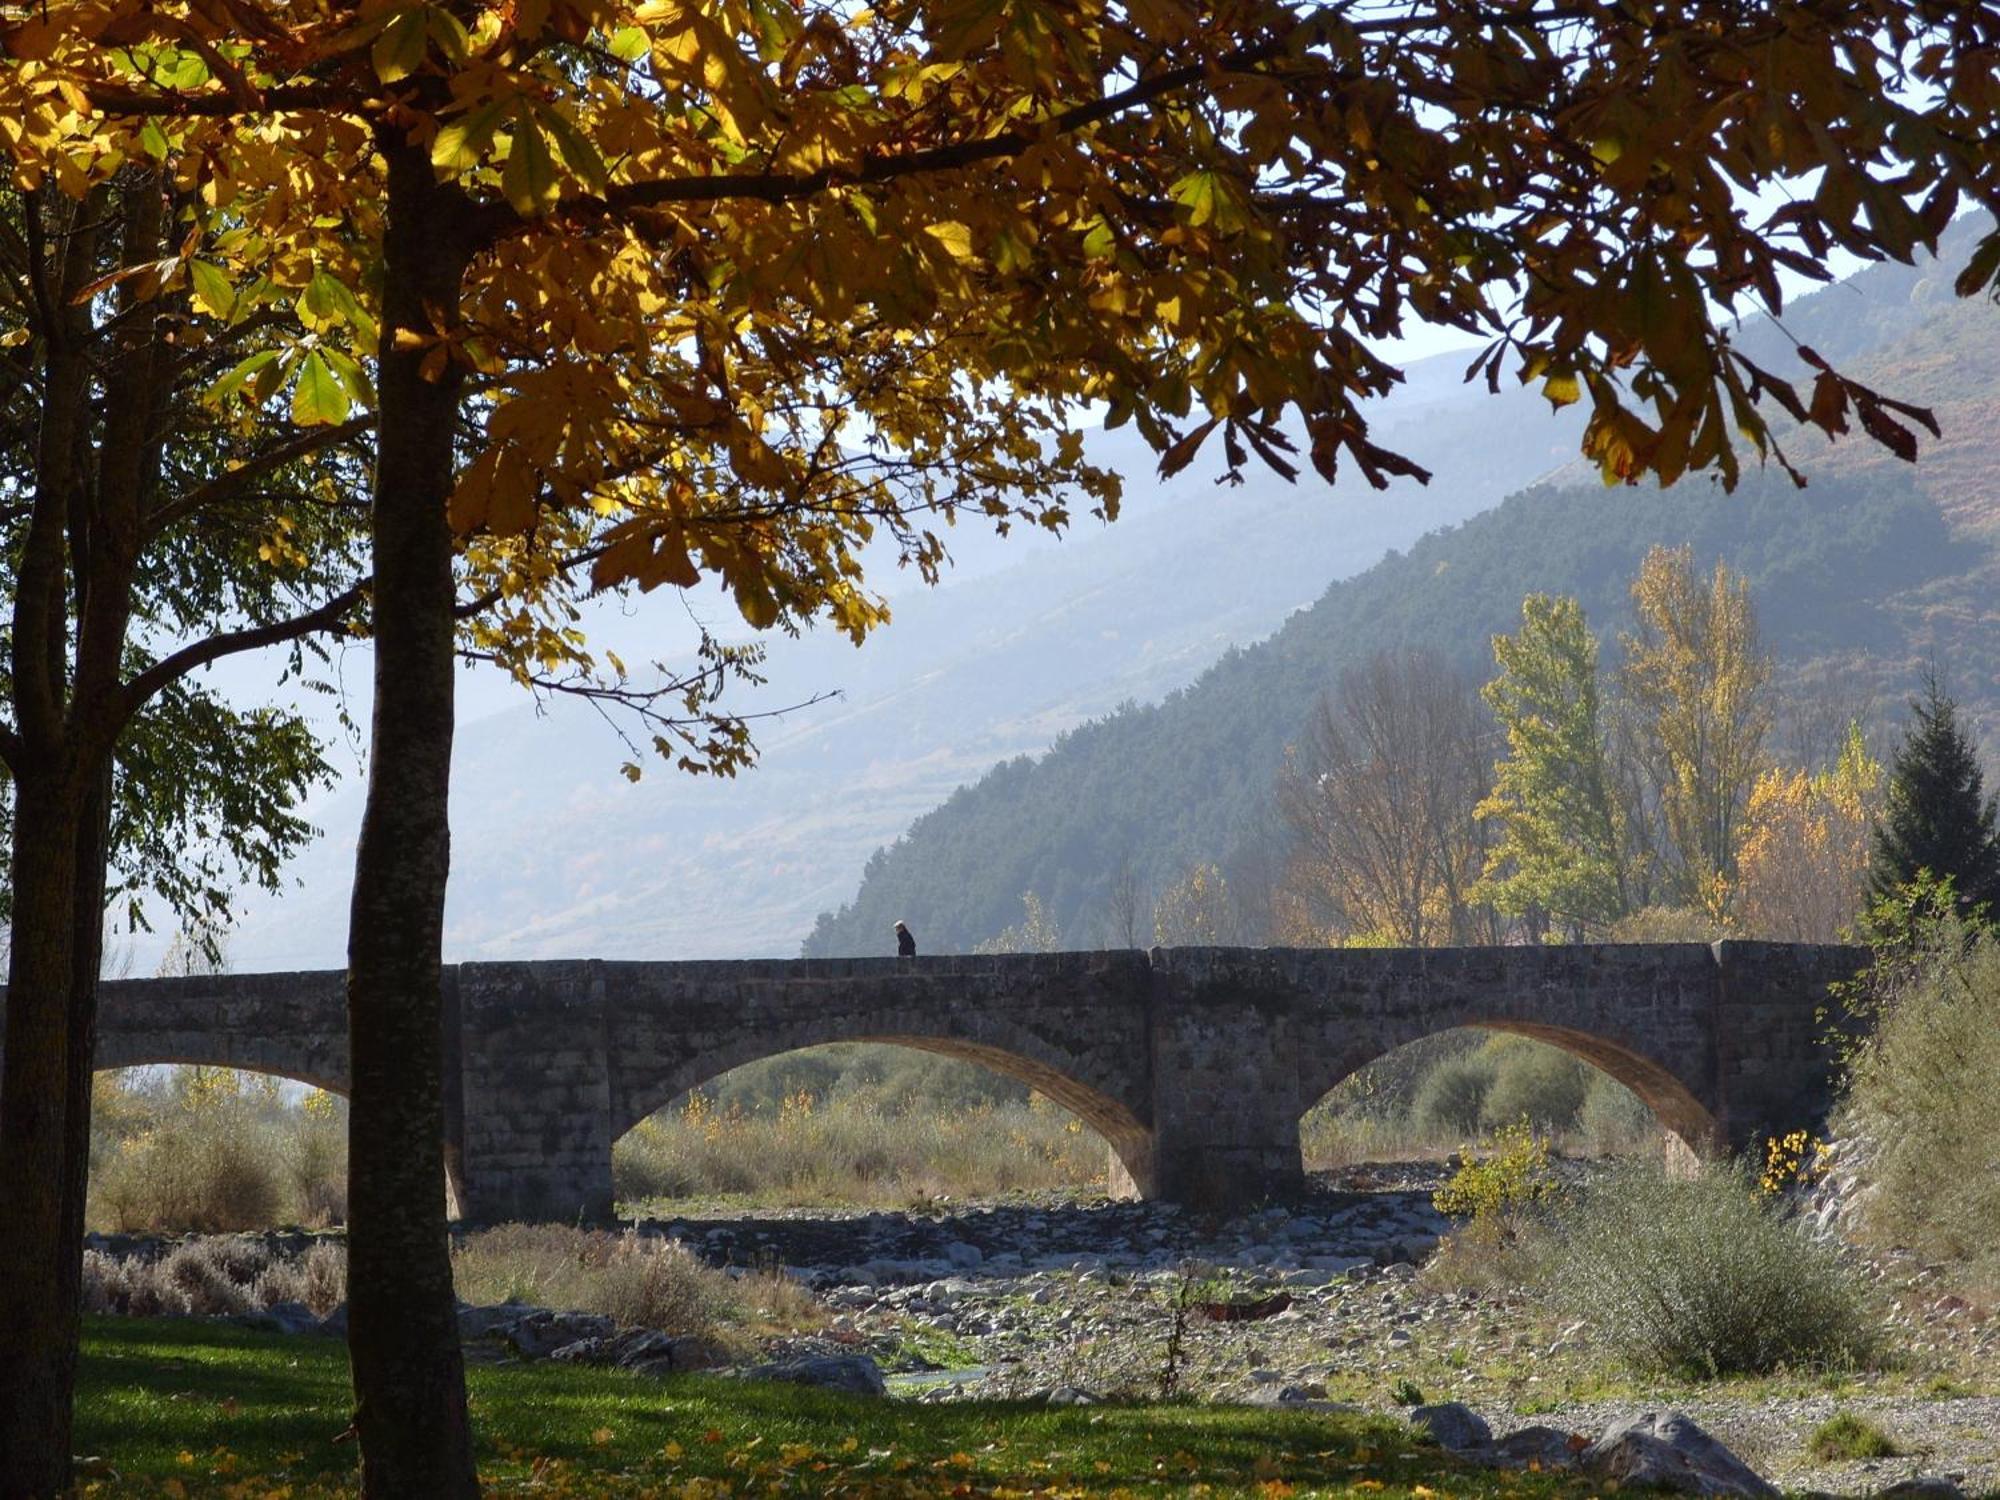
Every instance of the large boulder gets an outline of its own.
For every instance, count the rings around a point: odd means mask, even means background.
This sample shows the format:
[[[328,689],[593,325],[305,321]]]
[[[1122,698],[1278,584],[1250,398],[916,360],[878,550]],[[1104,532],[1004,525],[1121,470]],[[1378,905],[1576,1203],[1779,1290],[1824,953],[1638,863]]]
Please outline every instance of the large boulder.
[[[1408,1420],[1412,1428],[1427,1434],[1442,1447],[1456,1454],[1482,1448],[1492,1441],[1491,1427],[1481,1415],[1462,1403],[1450,1402],[1415,1407],[1409,1414]]]
[[[828,1355],[801,1357],[777,1361],[754,1367],[745,1372],[745,1378],[778,1381],[846,1392],[861,1395],[880,1396],[886,1394],[886,1382],[877,1361],[866,1355]]]
[[[1701,1496],[1737,1497],[1741,1500],[1776,1500],[1779,1492],[1683,1413],[1646,1413],[1615,1424],[1580,1456],[1580,1466],[1589,1473],[1627,1486],[1660,1488]]]
[[[1589,1446],[1588,1440],[1561,1429],[1542,1425],[1533,1425],[1513,1431],[1494,1441],[1475,1455],[1478,1462],[1502,1469],[1551,1471],[1576,1467],[1580,1453]]]
[[[476,1305],[460,1303],[456,1315],[461,1340],[470,1342],[498,1336],[525,1317],[539,1310],[530,1304],[510,1300],[499,1304]]]
[[[1964,1492],[1952,1479],[1933,1475],[1918,1475],[1894,1483],[1876,1492],[1874,1500],[1965,1500]]]
[[[259,1331],[290,1335],[320,1332],[320,1320],[305,1304],[295,1301],[278,1301],[259,1311],[236,1315],[232,1320],[242,1326]]]
[[[494,1328],[491,1335],[501,1340],[523,1359],[536,1360],[548,1358],[559,1350],[584,1340],[609,1338],[616,1330],[612,1318],[592,1314],[535,1309],[512,1321]]]

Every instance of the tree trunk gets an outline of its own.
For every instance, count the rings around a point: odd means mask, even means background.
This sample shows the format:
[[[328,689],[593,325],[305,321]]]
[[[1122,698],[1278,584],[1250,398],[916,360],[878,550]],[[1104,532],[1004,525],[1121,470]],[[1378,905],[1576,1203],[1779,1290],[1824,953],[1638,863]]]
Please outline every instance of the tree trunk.
[[[62,1293],[79,1272],[81,1243],[69,1234],[67,1206],[83,1189],[84,1162],[69,1160],[68,1087],[79,880],[77,862],[87,783],[76,764],[67,724],[68,530],[85,505],[92,321],[88,300],[70,295],[93,274],[109,190],[100,187],[82,204],[62,205],[50,214],[62,249],[39,269],[50,280],[56,312],[45,328],[44,393],[36,442],[36,490],[15,579],[10,662],[19,747],[12,767],[15,810],[4,1071],[0,1078],[0,1500],[41,1500],[67,1489],[71,1461],[72,1387],[78,1326],[76,1300]],[[27,207],[34,216],[47,212],[39,195]]]
[[[78,1328],[77,1299],[64,1296],[64,1268],[80,1261],[81,1243],[70,1236],[65,1206],[72,1168],[65,1106],[70,1068],[69,1010],[74,974],[72,946],[76,922],[80,802],[72,779],[57,771],[22,765],[15,776],[12,939],[8,967],[4,1084],[0,1086],[0,1325],[0,1498],[38,1500],[66,1490],[70,1468],[71,1392]]]
[[[66,1160],[71,1169],[62,1205],[64,1250],[60,1263],[57,1300],[60,1305],[79,1310],[81,1298],[81,1251],[86,1217],[99,980],[102,972],[105,905],[114,765],[108,756],[92,776],[82,803],[78,827],[77,882],[68,1029]],[[73,1385],[73,1362],[65,1386]]]
[[[477,1495],[445,1218],[441,939],[449,855],[447,804],[453,725],[454,574],[446,504],[452,473],[452,440],[461,376],[455,363],[430,380],[420,372],[423,347],[396,347],[400,330],[429,336],[454,320],[466,256],[458,248],[461,197],[436,183],[427,154],[397,139],[383,147],[389,166],[389,211],[379,365],[380,427],[372,503],[375,658],[371,756],[351,909],[348,986],[352,1081],[350,1122],[349,1335],[366,1498],[380,1500]]]

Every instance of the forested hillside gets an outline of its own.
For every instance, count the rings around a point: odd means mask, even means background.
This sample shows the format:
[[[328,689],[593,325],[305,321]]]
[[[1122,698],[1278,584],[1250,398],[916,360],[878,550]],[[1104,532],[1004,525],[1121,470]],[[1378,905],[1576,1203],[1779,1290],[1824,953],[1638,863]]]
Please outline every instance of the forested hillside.
[[[1791,332],[1890,392],[1936,404],[1947,435],[1915,468],[1881,460],[1855,443],[1830,448],[1800,436],[1787,449],[1814,477],[1803,492],[1775,473],[1750,477],[1735,495],[1701,481],[1666,492],[1610,490],[1569,473],[1333,586],[1265,643],[1230,653],[1191,686],[1153,705],[1131,705],[1060,737],[1042,757],[1008,760],[916,821],[902,839],[875,854],[853,902],[821,917],[804,950],[812,955],[880,952],[892,921],[906,918],[932,952],[966,948],[1021,920],[1023,892],[1038,893],[1068,946],[1096,946],[1111,934],[1115,886],[1157,894],[1196,860],[1249,871],[1283,852],[1272,810],[1273,775],[1315,699],[1345,667],[1386,649],[1433,647],[1479,678],[1491,675],[1490,636],[1516,624],[1522,596],[1534,590],[1576,594],[1607,641],[1627,622],[1627,583],[1651,544],[1692,544],[1699,566],[1721,559],[1749,579],[1766,640],[1785,675],[1832,673],[1849,686],[1872,686],[1883,707],[1897,707],[1925,657],[1934,655],[1976,721],[2000,722],[2000,643],[1993,628],[2000,461],[2000,360],[1994,339],[2000,316],[1989,304],[1959,304],[1921,268],[1879,267],[1800,304],[1786,320]],[[1774,330],[1755,330],[1759,359],[1776,358]]]

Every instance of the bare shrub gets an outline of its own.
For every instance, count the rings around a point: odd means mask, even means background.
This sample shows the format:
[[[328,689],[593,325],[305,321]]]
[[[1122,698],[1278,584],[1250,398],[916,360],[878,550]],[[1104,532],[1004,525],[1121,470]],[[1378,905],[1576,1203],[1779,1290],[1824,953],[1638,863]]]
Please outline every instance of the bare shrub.
[[[599,1313],[624,1326],[653,1328],[676,1335],[700,1335],[727,1345],[745,1346],[758,1332],[816,1326],[821,1320],[819,1305],[804,1288],[780,1275],[758,1273],[735,1275],[709,1267],[677,1242],[654,1237],[578,1230],[561,1226],[512,1224],[468,1236],[453,1252],[454,1277],[459,1296],[478,1305],[513,1301],[557,1309]]]
[[[1561,1186],[1551,1162],[1549,1142],[1524,1118],[1495,1131],[1483,1152],[1470,1156],[1432,1196],[1435,1208],[1462,1221],[1424,1272],[1429,1285],[1491,1291],[1533,1283],[1542,1275],[1548,1252],[1548,1222],[1561,1200]]]
[[[680,1109],[658,1113],[630,1131],[614,1146],[614,1180],[619,1198],[628,1203],[702,1195],[749,1195],[793,1202],[864,1202],[901,1205],[940,1186],[953,1195],[978,1196],[1102,1185],[1107,1159],[1105,1144],[1068,1113],[1037,1095],[1022,1102],[976,1102],[955,1107],[891,1102],[869,1087],[818,1096],[800,1089],[769,1111],[718,1105],[707,1093],[692,1094]]]
[[[281,1134],[291,1213],[297,1223],[320,1229],[345,1222],[347,1207],[347,1107],[345,1101],[316,1089],[301,1102],[288,1130]]]
[[[256,1279],[252,1292],[257,1306],[263,1309],[284,1301],[304,1304],[315,1316],[324,1318],[346,1299],[346,1254],[344,1246],[324,1241],[313,1244],[301,1257],[275,1259]]]
[[[178,1297],[183,1305],[172,1310],[199,1315],[240,1314],[258,1310],[253,1288],[257,1279],[269,1267],[268,1253],[260,1258],[238,1253],[229,1241],[199,1240],[179,1244],[156,1264],[152,1273],[163,1301]]]
[[[81,1306],[84,1313],[97,1314],[120,1313],[128,1310],[131,1297],[131,1277],[129,1264],[125,1259],[106,1255],[96,1250],[86,1250],[83,1255],[81,1282]]]
[[[96,1184],[100,1216],[122,1231],[185,1230],[216,1232],[269,1226],[277,1219],[283,1195],[279,1169],[267,1144],[252,1131],[218,1129],[200,1120],[169,1120],[127,1141]]]
[[[1630,1154],[1658,1140],[1662,1127],[1649,1106],[1634,1092],[1605,1073],[1594,1073],[1577,1120],[1577,1133],[1581,1146],[1594,1155]]]
[[[214,1233],[267,1227],[282,1222],[327,1226],[345,1218],[345,1104],[316,1090],[293,1102],[277,1080],[210,1068],[172,1069],[163,1081],[136,1084],[111,1074],[98,1080],[93,1128],[90,1222],[117,1230]]]

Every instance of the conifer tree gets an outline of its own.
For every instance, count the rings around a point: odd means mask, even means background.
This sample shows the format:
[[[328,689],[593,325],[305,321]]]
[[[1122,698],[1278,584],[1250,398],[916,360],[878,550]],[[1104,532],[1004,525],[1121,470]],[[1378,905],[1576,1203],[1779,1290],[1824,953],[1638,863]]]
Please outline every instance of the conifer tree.
[[[1927,675],[1922,697],[1911,701],[1913,718],[1891,764],[1886,815],[1876,831],[1870,873],[1871,892],[1879,898],[1889,896],[1923,872],[1951,881],[1963,911],[2000,909],[2000,833],[1996,833],[1996,798],[1985,794],[1976,743],[1958,719],[1956,704],[1933,673]]]

